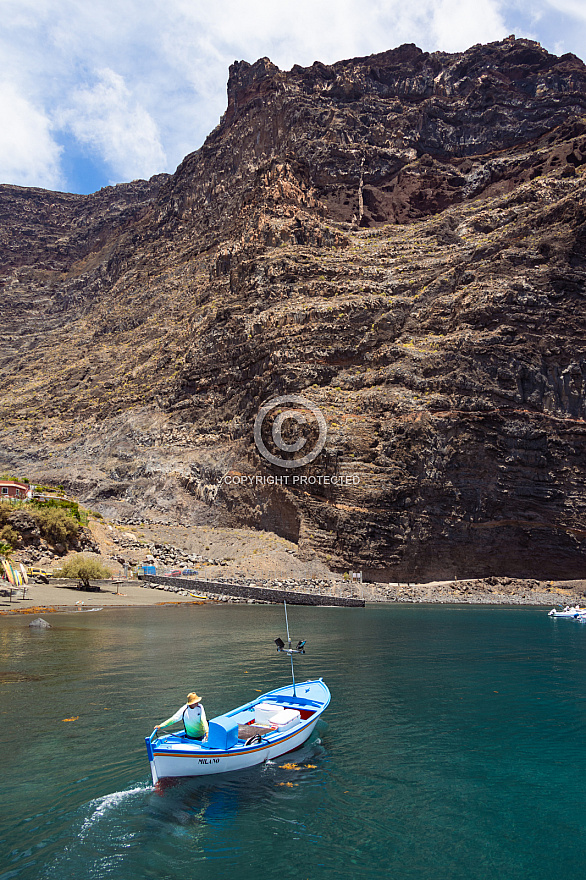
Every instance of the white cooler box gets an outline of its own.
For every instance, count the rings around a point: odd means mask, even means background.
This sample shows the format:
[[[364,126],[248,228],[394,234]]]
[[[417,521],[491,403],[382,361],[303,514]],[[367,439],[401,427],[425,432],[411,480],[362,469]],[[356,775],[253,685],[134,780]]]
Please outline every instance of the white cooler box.
[[[279,704],[265,702],[257,704],[254,708],[254,721],[258,724],[269,724],[272,716],[282,711]]]
[[[281,732],[289,729],[296,725],[300,722],[301,718],[299,711],[292,709],[282,709],[275,714],[274,713],[270,719],[270,724]]]

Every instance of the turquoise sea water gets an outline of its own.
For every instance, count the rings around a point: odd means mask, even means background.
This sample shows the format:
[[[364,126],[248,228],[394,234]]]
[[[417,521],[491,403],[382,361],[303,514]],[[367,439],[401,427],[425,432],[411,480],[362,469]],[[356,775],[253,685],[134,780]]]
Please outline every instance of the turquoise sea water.
[[[273,638],[284,635],[283,610],[276,606],[205,606],[107,611],[80,615],[45,615],[54,629],[34,632],[24,617],[0,618],[1,783],[0,796],[0,880],[83,880],[87,878],[186,880],[215,878],[309,880],[338,877],[455,880],[541,880],[582,876],[585,840],[586,624],[552,619],[541,609],[395,605],[363,609],[290,608],[291,636],[307,638],[307,653],[296,665],[299,680],[323,675],[333,699],[312,740],[298,751],[259,768],[228,776],[184,781],[158,792],[151,784],[143,736],[179,706],[188,691],[201,693],[209,717],[288,681],[288,660],[274,651]]]

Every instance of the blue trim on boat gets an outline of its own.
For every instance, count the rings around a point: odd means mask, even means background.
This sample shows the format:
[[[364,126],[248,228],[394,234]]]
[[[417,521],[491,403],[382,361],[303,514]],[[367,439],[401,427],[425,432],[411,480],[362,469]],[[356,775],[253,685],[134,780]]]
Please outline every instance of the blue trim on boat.
[[[320,707],[323,705],[321,702],[295,696],[275,696],[269,693],[264,695],[266,697],[270,696],[272,702],[286,704],[293,706],[298,706],[302,708]],[[244,706],[227,713],[225,713],[225,717],[231,717],[257,705],[263,699],[258,699]]]
[[[307,728],[311,724],[317,720],[313,718],[301,727],[296,728],[286,736],[268,741],[268,735],[264,742],[260,745],[246,747],[244,744],[235,746],[228,751],[220,751],[216,749],[209,749],[210,757],[229,757],[252,753],[267,748],[271,748],[282,743],[295,736]],[[204,752],[196,752],[191,749],[184,751],[173,750],[169,749],[154,750],[154,756],[179,757],[200,757],[204,756]]]
[[[153,762],[154,754],[153,749],[150,737],[145,737],[146,748],[149,761],[149,762]]]
[[[286,685],[282,687],[266,693],[235,709],[225,713],[225,717],[230,717],[253,708],[259,703],[269,699],[274,702],[281,703],[287,703],[304,707],[326,708],[330,701],[329,697],[326,704],[319,700],[315,700],[292,693],[293,685]],[[296,689],[300,690],[305,686],[309,692],[308,686],[320,684],[325,688],[323,678],[298,683]]]

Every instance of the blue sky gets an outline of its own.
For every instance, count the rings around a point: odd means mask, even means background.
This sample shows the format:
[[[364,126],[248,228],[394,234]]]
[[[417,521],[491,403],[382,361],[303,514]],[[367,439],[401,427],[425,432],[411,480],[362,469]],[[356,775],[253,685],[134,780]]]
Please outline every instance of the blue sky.
[[[0,0],[0,182],[85,193],[112,184],[174,170],[186,154],[198,148],[225,110],[228,67],[236,58],[251,62],[265,55],[284,70],[296,63],[308,66],[318,59],[327,63],[384,50],[412,41],[425,50],[461,51],[476,43],[495,41],[512,33],[538,40],[546,49],[557,54],[568,52],[586,58],[586,0],[415,0],[286,0],[117,0]]]

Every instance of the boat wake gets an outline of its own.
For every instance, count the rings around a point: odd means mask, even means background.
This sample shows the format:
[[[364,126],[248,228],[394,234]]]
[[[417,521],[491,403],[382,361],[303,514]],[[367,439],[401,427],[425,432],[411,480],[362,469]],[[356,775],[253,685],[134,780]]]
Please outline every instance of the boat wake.
[[[142,795],[146,792],[154,790],[152,785],[147,784],[133,788],[109,794],[93,800],[87,805],[93,811],[84,821],[80,830],[79,837],[80,842],[84,840],[89,831],[93,829],[94,825],[111,812],[119,807],[122,802],[137,795]]]
[[[40,875],[40,880],[77,880],[81,877],[98,877],[102,879],[118,876],[131,876],[127,874],[117,874],[126,858],[136,847],[141,833],[140,824],[135,819],[144,815],[144,803],[152,794],[152,785],[144,783],[96,798],[78,807],[68,829],[67,840],[62,840],[62,845],[45,864]]]

